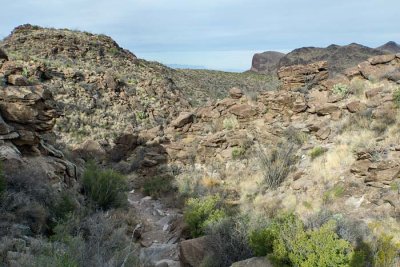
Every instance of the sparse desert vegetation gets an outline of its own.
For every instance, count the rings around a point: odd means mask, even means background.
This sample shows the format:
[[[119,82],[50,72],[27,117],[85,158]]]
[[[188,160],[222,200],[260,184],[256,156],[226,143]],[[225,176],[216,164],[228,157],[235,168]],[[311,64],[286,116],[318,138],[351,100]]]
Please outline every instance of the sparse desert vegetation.
[[[356,45],[301,49],[287,54],[265,53],[257,55],[252,71],[240,73],[205,70],[174,70],[156,62],[148,62],[120,47],[110,37],[83,32],[22,25],[0,43],[0,159],[0,266],[126,266],[155,267],[166,266],[241,267],[260,262],[261,266],[325,267],[329,266],[364,267],[394,267],[400,263],[399,185],[400,177],[400,129],[398,122],[400,95],[397,77],[400,66],[400,56]],[[273,56],[276,60],[267,65],[264,59]],[[325,61],[313,62],[316,57],[333,63],[332,67]],[[343,57],[343,52],[352,53],[353,57]]]

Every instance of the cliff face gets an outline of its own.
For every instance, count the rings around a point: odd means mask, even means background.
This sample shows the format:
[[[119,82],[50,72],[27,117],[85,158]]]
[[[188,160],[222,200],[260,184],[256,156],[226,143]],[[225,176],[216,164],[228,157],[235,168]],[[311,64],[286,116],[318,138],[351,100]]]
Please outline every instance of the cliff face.
[[[258,53],[253,56],[252,62],[251,71],[261,73],[272,73],[276,72],[280,59],[286,55],[283,53],[272,51],[266,51],[268,52]]]

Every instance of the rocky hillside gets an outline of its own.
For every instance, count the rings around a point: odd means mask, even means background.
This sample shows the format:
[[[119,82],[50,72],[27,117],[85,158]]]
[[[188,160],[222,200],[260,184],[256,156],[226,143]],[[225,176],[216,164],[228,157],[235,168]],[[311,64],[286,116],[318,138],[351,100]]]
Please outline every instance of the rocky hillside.
[[[207,103],[214,102],[222,99],[228,96],[228,91],[233,87],[239,87],[246,95],[255,97],[259,93],[266,90],[276,90],[279,85],[279,81],[275,75],[268,75],[249,72],[239,73],[226,72],[210,70],[200,70],[182,69],[180,70],[176,70],[173,75],[176,85],[184,91],[190,103],[195,107],[201,106]]]
[[[30,61],[35,62],[35,67],[41,69],[40,77],[26,66],[22,66],[25,76],[33,82],[39,81],[50,85],[56,101],[62,105],[63,115],[57,122],[56,130],[66,139],[66,143],[76,143],[88,136],[96,140],[109,138],[117,135],[128,128],[149,127],[161,124],[177,115],[180,109],[188,109],[189,105],[182,93],[171,80],[168,69],[161,65],[149,63],[138,59],[131,53],[119,47],[110,37],[66,30],[47,29],[29,25],[25,25],[16,28],[3,42],[3,47],[11,59]]]
[[[281,59],[279,63],[279,67],[300,64],[308,64],[317,61],[327,61],[330,67],[331,73],[338,73],[361,62],[366,60],[370,57],[377,55],[385,54],[387,52],[384,52],[358,44],[354,43],[347,45],[343,46],[335,45],[331,45],[325,48],[307,47],[296,49],[286,55]]]
[[[330,69],[331,74],[338,73],[363,61],[364,61],[373,56],[385,54],[395,54],[399,52],[399,46],[394,42],[388,42],[388,43],[375,49],[354,43],[342,46],[336,45],[331,45],[325,48],[313,47],[304,47],[296,49],[285,55],[277,52],[267,52],[254,55],[252,65],[251,71],[265,73],[275,74],[280,67],[302,64],[307,64],[319,61],[327,61]]]
[[[1,44],[10,58],[17,60],[33,61],[42,71],[41,77],[35,77],[31,70],[25,67],[24,72],[25,76],[34,82],[38,80],[51,85],[54,94],[65,112],[58,121],[56,130],[66,139],[66,143],[77,143],[89,136],[95,140],[108,139],[121,133],[128,128],[149,128],[169,122],[182,110],[186,110],[193,104],[203,103],[226,95],[225,89],[229,86],[242,86],[248,88],[247,92],[259,91],[268,86],[269,78],[259,75],[244,74],[240,77],[223,72],[174,70],[157,63],[138,59],[130,52],[121,48],[108,36],[66,30],[48,29],[30,25],[24,25],[16,28]]]
[[[53,263],[65,262],[72,266],[237,266],[326,266],[326,262],[344,266],[396,266],[399,257],[400,227],[399,221],[400,155],[399,151],[400,55],[388,54],[353,44],[345,47],[331,46],[325,49],[303,48],[281,58],[292,63],[277,70],[279,81],[254,73],[239,74],[197,70],[172,70],[160,64],[139,59],[106,36],[25,25],[16,28],[1,44],[5,51],[0,50],[0,72],[2,91],[0,95],[0,129],[3,142],[0,150],[6,178],[6,201],[0,202],[2,210],[0,260],[8,266],[29,266],[29,262],[37,262],[36,266],[49,266]],[[28,174],[12,173],[28,167]],[[295,53],[303,57],[301,62],[294,60]],[[368,53],[380,54],[364,60]],[[22,204],[29,200],[28,209]]]

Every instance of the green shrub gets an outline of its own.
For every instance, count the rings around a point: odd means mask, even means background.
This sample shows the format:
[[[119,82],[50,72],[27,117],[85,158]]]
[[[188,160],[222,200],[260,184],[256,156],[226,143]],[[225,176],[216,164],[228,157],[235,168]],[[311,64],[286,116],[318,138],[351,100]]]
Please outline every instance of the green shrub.
[[[223,125],[224,129],[231,130],[232,130],[238,127],[239,125],[239,123],[236,117],[235,116],[231,116],[233,117],[225,118],[223,121]]]
[[[325,267],[348,266],[353,255],[353,250],[351,244],[345,240],[339,238],[335,232],[336,226],[335,221],[331,220],[324,224],[319,229],[314,229],[306,230],[301,220],[292,214],[286,214],[273,219],[266,228],[257,230],[250,233],[249,238],[249,244],[256,256],[263,256],[268,255],[271,260],[278,266],[320,267]]]
[[[334,94],[341,95],[341,96],[345,96],[349,93],[349,89],[347,85],[339,83],[334,85],[332,90]]]
[[[233,147],[232,154],[232,158],[234,159],[238,159],[242,157],[242,155],[243,157],[246,151],[247,150],[242,147],[235,147],[234,149]]]
[[[369,244],[362,242],[355,248],[355,249],[350,262],[350,266],[353,267],[362,267],[369,266],[368,263],[372,262],[372,252]]]
[[[148,178],[144,183],[143,188],[143,192],[147,195],[154,197],[159,197],[166,193],[170,192],[174,189],[171,182],[171,178],[167,177],[156,176],[154,177]]]
[[[309,267],[348,266],[353,254],[353,250],[349,242],[339,238],[335,232],[335,222],[331,220],[318,229],[314,230],[305,230],[301,221],[294,217],[289,217],[280,223],[277,237],[273,243],[273,248],[272,259],[281,265],[288,264],[292,266]]]
[[[206,228],[211,224],[219,221],[226,217],[225,210],[221,207],[220,198],[217,196],[209,196],[203,199],[195,198],[191,198],[187,200],[186,205],[184,211],[184,219],[189,228],[190,232],[193,237],[198,237],[204,235]]]
[[[86,195],[96,204],[103,209],[107,209],[112,207],[116,207],[115,208],[124,206],[127,202],[127,197],[125,191],[127,190],[127,186],[126,181],[124,176],[110,169],[101,170],[93,163],[89,163],[84,172],[83,177],[83,187]]]
[[[327,203],[335,199],[335,198],[339,198],[343,196],[345,192],[345,189],[343,185],[337,184],[330,189],[325,192],[324,191],[323,198],[324,203]]]
[[[310,154],[311,160],[313,160],[318,157],[325,153],[326,151],[327,150],[323,148],[318,146],[319,147],[315,147],[311,150]]]
[[[56,221],[63,220],[70,214],[75,211],[77,207],[72,197],[65,192],[63,192],[55,204],[53,208],[54,218],[55,216]]]
[[[398,245],[396,246],[392,241],[393,237],[383,234],[385,235],[380,236],[377,241],[376,244],[376,250],[374,256],[374,266],[378,267],[389,267],[394,266],[395,260],[398,255],[399,246]]]
[[[393,93],[393,100],[394,102],[397,107],[400,107],[400,88],[396,89]]]
[[[273,247],[272,245],[274,240],[276,236],[272,228],[265,228],[263,229],[259,229],[251,231],[249,235],[249,244],[255,256],[265,256],[273,252]]]

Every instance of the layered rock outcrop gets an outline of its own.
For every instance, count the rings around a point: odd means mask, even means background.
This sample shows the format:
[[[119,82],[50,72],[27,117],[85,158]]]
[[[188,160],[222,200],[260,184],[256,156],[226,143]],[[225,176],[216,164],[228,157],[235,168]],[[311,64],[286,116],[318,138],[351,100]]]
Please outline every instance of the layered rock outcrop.
[[[71,186],[77,175],[75,166],[64,159],[63,153],[55,148],[52,141],[52,131],[56,121],[60,114],[59,108],[54,100],[51,91],[46,85],[40,84],[39,80],[33,80],[29,81],[24,75],[24,69],[29,65],[25,65],[20,61],[8,61],[6,55],[0,63],[0,78],[1,82],[0,91],[0,156],[4,163],[5,168],[9,170],[7,174],[11,176],[14,171],[18,171],[19,168],[41,168],[45,170],[48,175],[48,179],[62,186],[68,184]],[[28,66],[35,72],[40,72],[40,67],[34,66]],[[40,162],[40,165],[32,162]]]
[[[321,61],[305,65],[295,65],[287,67],[283,67],[278,70],[278,76],[282,84],[282,89],[287,90],[299,89],[300,88],[306,86],[310,88],[316,85],[320,82],[327,79],[329,77],[328,68],[328,63],[325,61]]]

